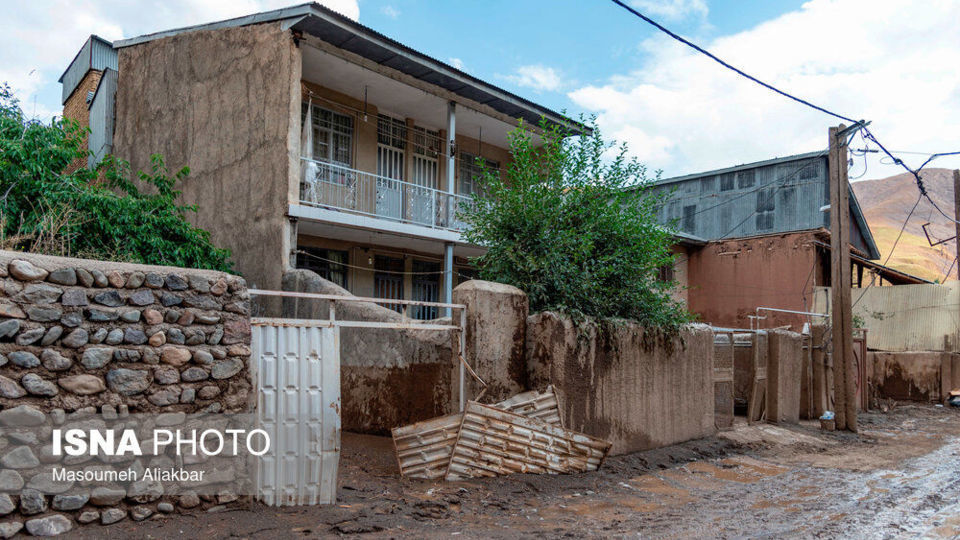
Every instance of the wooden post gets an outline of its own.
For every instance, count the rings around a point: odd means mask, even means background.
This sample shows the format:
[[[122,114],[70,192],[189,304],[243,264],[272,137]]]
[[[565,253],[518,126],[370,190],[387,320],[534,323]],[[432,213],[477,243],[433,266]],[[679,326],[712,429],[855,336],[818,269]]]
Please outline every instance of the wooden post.
[[[956,249],[957,259],[956,263],[958,275],[958,280],[960,280],[960,170],[955,169],[953,174],[954,184],[955,221],[956,243]],[[945,282],[950,276],[945,276]]]
[[[857,376],[853,357],[851,296],[852,276],[850,261],[850,242],[849,189],[847,174],[847,150],[844,141],[846,136],[843,132],[844,126],[829,129],[829,165],[831,232],[831,286],[832,362],[834,369],[836,428],[857,432],[856,393]]]

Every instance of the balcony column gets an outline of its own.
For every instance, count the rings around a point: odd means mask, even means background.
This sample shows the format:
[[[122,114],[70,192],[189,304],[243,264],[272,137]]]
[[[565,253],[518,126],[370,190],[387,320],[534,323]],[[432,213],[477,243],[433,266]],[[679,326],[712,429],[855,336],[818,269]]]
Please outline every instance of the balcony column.
[[[447,191],[449,195],[446,206],[446,224],[451,224],[454,216],[453,197],[455,190],[456,150],[456,107],[455,102],[449,101],[447,111],[447,151],[446,184]],[[453,275],[453,243],[445,244],[444,261],[444,303],[452,303]],[[444,308],[445,317],[451,317],[453,311],[449,308]]]

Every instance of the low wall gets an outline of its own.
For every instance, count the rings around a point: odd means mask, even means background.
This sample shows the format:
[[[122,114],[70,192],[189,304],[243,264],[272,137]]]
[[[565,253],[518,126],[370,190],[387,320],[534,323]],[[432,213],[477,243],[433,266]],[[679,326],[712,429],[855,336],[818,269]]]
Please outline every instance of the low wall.
[[[454,412],[459,402],[459,369],[454,354],[455,333],[446,331],[342,328],[341,333],[341,382],[342,430],[372,434],[389,434],[390,429]],[[354,296],[346,290],[308,270],[292,270],[283,275],[283,290],[345,296]],[[401,314],[373,303],[353,302],[338,302],[337,318],[343,320],[400,322]],[[290,318],[327,319],[329,313],[328,302],[308,299],[284,298],[281,316]]]
[[[111,523],[126,518],[130,509],[133,519],[144,519],[160,508],[193,507],[201,504],[195,493],[164,494],[163,489],[145,496],[135,485],[114,487],[108,498],[87,487],[61,495],[51,495],[48,486],[51,467],[72,462],[46,451],[34,453],[31,446],[49,436],[48,427],[36,427],[34,437],[10,432],[18,419],[29,418],[32,426],[57,425],[95,411],[108,418],[146,412],[176,423],[183,413],[251,411],[253,396],[249,367],[250,347],[249,298],[243,278],[209,271],[84,260],[0,251],[0,404],[4,408],[0,422],[8,437],[0,441],[0,513],[6,514],[0,532],[4,537],[24,526],[33,534],[71,529],[74,516],[80,522]],[[102,456],[101,461],[125,468],[130,463]]]
[[[665,446],[715,434],[713,383],[713,331],[706,325],[692,325],[685,327],[677,338],[664,342],[644,331],[642,327],[632,324],[601,330],[594,324],[575,326],[571,320],[554,313],[546,312],[530,316],[527,321],[527,351],[531,386],[540,389],[551,383],[559,394],[565,427],[609,440],[613,443],[612,454],[620,454]]]
[[[909,401],[940,402],[949,397],[950,390],[960,388],[960,354],[939,352],[890,352],[872,351],[867,354],[871,385],[876,389],[877,397],[882,398]]]

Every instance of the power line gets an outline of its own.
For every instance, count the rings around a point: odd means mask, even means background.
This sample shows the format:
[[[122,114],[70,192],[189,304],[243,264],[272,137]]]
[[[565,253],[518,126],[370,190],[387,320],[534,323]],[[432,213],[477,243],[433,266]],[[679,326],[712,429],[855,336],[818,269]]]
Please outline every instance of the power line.
[[[619,0],[611,0],[616,4],[655,27],[672,38],[692,48],[730,70],[770,90],[787,98],[834,117],[854,124],[858,123],[857,121],[829,110],[786,92],[749,74],[721,59],[708,51],[671,31],[660,24]]]

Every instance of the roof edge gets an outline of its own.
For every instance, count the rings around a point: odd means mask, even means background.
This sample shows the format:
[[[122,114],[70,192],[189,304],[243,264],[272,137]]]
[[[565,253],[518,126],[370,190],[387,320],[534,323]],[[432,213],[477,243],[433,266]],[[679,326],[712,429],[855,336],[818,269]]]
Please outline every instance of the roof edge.
[[[705,176],[712,175],[722,174],[777,164],[782,163],[786,163],[819,157],[826,157],[826,151],[822,150],[775,158],[754,162],[732,166],[724,168],[662,179],[654,183],[656,185],[664,185],[693,179]]]

